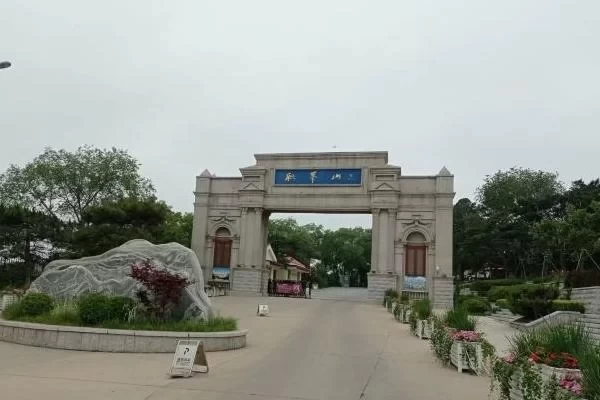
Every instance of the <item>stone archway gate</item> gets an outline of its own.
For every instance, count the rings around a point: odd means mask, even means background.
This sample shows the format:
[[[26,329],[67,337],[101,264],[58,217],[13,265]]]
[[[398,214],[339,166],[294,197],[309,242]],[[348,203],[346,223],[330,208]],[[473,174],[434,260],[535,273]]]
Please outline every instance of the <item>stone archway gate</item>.
[[[231,289],[237,292],[260,294],[266,290],[267,269],[265,264],[269,216],[271,212],[340,213],[372,213],[372,248],[371,271],[368,275],[369,297],[380,299],[387,288],[426,292],[437,308],[451,308],[453,292],[452,269],[452,228],[453,176],[445,167],[435,176],[406,176],[401,174],[401,168],[388,163],[388,152],[328,152],[324,153],[295,153],[255,154],[256,165],[240,169],[241,177],[216,177],[205,170],[196,180],[192,248],[198,256],[207,281],[212,278],[216,235],[226,229],[231,235],[230,273]],[[414,232],[420,233],[425,241],[424,276],[417,279],[405,275],[407,262],[412,263],[411,257],[407,257],[408,236]]]

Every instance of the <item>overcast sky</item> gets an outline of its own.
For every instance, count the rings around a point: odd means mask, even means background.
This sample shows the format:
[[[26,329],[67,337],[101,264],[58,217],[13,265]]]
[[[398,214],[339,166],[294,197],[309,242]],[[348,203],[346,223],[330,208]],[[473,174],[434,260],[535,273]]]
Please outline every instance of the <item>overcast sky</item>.
[[[279,152],[332,151],[388,150],[390,163],[402,166],[404,174],[436,174],[445,164],[455,175],[456,198],[471,197],[485,175],[515,165],[558,172],[565,183],[578,178],[591,179],[600,173],[600,0],[406,1],[284,1],[159,1],[141,0],[95,1],[1,0],[0,5],[0,60],[10,60],[14,67],[0,71],[0,169],[27,162],[48,146],[72,150],[83,144],[125,148],[142,163],[142,173],[152,179],[160,197],[179,210],[192,211],[194,179],[205,167],[219,176],[239,175],[238,168],[254,164],[253,153]],[[330,227],[371,224],[368,216],[306,215],[300,221],[322,223]]]

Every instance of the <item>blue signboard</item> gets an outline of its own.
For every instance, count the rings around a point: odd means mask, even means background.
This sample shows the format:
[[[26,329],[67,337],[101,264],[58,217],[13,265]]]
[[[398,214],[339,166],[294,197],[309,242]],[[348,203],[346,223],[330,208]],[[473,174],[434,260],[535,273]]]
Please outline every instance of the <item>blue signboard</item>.
[[[359,185],[362,183],[361,174],[361,169],[277,169],[275,172],[275,185],[312,185],[316,186],[321,185]]]

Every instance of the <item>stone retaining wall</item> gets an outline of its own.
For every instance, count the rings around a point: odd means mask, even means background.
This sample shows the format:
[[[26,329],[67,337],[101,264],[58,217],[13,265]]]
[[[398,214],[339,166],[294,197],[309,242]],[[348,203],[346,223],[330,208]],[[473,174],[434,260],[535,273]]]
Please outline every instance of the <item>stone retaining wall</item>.
[[[454,305],[453,296],[454,298],[454,283],[452,278],[434,277],[432,280],[432,288],[433,308],[436,309],[445,310],[452,309]]]
[[[371,299],[383,300],[384,292],[388,289],[392,289],[396,290],[398,283],[398,279],[397,275],[391,274],[380,274],[370,273],[367,275],[368,279],[368,298]]]
[[[591,314],[600,314],[600,286],[593,286],[595,287],[574,288],[571,292],[571,299],[577,301],[581,302],[585,305],[586,313]]]
[[[192,339],[202,341],[205,351],[220,351],[238,349],[246,346],[247,330],[224,332],[184,332],[140,331],[80,327],[49,325],[23,322],[0,320],[0,340],[2,341],[32,346],[71,350],[134,353],[170,353],[174,351],[178,340]]]
[[[582,314],[578,312],[568,311],[556,311],[536,320],[526,323],[510,322],[510,325],[516,329],[521,330],[532,330],[543,326],[552,325],[564,325],[577,322],[577,321],[581,316]]]

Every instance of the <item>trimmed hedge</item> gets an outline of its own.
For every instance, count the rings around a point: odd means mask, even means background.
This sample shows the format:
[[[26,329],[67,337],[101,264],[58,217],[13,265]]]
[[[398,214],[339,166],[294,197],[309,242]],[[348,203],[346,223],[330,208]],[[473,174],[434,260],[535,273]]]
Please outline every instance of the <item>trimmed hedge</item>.
[[[82,297],[78,300],[79,314],[81,319],[84,324],[95,325],[108,321],[126,321],[129,310],[135,305],[133,300],[129,298],[121,296],[110,296],[99,293],[93,293]]]
[[[558,299],[552,301],[552,311],[573,311],[583,313],[585,313],[585,307],[583,303],[575,301],[569,300],[562,300]]]
[[[510,286],[495,286],[490,289],[487,293],[487,297],[490,302],[494,302],[500,299],[506,299],[510,298],[511,293],[515,292],[519,292],[525,287],[533,285],[525,283],[526,284],[522,284]]]
[[[557,285],[533,284],[528,284],[521,287],[517,290],[511,291],[509,298],[509,303],[511,312],[522,315],[526,318],[531,320],[539,318],[552,312],[552,301],[557,299],[560,294]]]
[[[505,279],[481,280],[472,282],[464,285],[464,287],[468,287],[470,290],[475,291],[481,294],[486,293],[494,286],[510,286],[517,285],[525,283],[524,279],[512,278]]]
[[[491,306],[488,300],[484,298],[474,296],[464,299],[460,305],[460,307],[465,309],[469,314],[476,315],[485,315],[491,311]]]
[[[508,300],[503,298],[504,299],[499,299],[495,301],[495,305],[498,307],[502,309],[509,309],[510,307],[509,301]]]
[[[23,297],[23,298],[19,303],[19,311],[21,315],[26,316],[37,316],[51,311],[54,306],[54,302],[52,298],[48,295],[44,293],[29,293]]]

